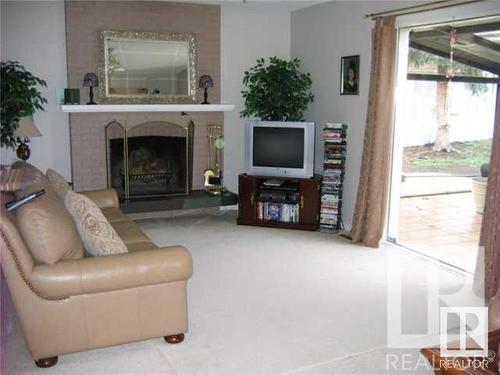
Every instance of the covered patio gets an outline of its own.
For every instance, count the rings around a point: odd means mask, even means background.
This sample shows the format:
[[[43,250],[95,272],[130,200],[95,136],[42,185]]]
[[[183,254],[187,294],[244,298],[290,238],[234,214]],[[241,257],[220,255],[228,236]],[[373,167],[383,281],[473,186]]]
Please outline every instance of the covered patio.
[[[473,168],[473,173],[461,174],[450,168],[444,167],[434,172],[403,172],[400,194],[399,227],[397,242],[405,247],[473,274],[475,270],[482,216],[477,207],[472,190],[472,178],[481,177],[480,168]],[[406,79],[416,81],[453,82],[463,82],[473,84],[495,84],[498,90],[500,82],[500,22],[487,22],[480,24],[465,24],[458,27],[442,26],[410,32],[410,48],[419,53],[429,54],[439,59],[449,59],[452,69],[444,71],[442,66],[427,64],[421,69],[410,69]],[[450,58],[450,49],[453,49],[453,58]]]

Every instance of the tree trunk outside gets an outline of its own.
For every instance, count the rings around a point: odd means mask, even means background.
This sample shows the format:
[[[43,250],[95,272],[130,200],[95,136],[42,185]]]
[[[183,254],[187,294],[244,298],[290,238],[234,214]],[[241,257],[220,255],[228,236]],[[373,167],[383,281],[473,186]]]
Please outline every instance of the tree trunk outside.
[[[437,82],[436,103],[436,112],[437,126],[436,137],[433,150],[441,152],[451,152],[452,150],[450,139],[450,127],[448,115],[448,91],[449,81]],[[438,65],[438,74],[445,75],[447,67],[443,65]]]

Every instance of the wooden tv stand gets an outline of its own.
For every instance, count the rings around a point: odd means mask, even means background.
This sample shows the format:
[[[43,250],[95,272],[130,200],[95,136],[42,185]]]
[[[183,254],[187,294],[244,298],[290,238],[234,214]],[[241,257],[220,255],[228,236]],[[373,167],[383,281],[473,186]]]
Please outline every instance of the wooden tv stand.
[[[288,178],[261,176],[253,176],[245,174],[239,174],[239,207],[237,224],[268,227],[316,231],[319,227],[319,217],[321,190],[321,176],[310,178]],[[265,186],[264,182],[268,180],[282,180],[283,184],[279,186]],[[271,210],[275,216],[271,219],[267,216],[267,220],[263,218],[263,207],[267,202],[267,206],[264,210],[267,214]],[[280,214],[276,215],[276,210],[268,208],[270,202],[275,209],[279,206]],[[285,213],[281,214],[281,205],[287,205]]]

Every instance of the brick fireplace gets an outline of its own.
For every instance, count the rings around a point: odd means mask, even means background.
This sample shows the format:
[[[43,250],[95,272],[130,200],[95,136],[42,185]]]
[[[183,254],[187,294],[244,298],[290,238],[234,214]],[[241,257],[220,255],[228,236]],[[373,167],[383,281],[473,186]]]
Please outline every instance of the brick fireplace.
[[[83,76],[88,72],[97,73],[99,47],[98,43],[100,30],[164,31],[196,34],[198,43],[196,67],[198,75],[209,74],[213,79],[215,86],[210,92],[210,102],[220,103],[220,7],[215,5],[186,4],[182,3],[145,1],[141,2],[93,1],[67,1],[65,7],[68,80],[68,87],[81,89],[80,101],[84,104],[87,100],[88,89],[82,87]],[[70,128],[72,164],[72,179],[76,190],[99,189],[108,187],[107,160],[107,148],[105,127],[114,120],[126,127],[130,127],[149,122],[164,122],[186,126],[190,118],[194,123],[194,130],[192,140],[192,171],[190,175],[193,190],[203,189],[203,172],[208,166],[207,123],[223,122],[223,113],[194,112],[184,116],[179,113],[138,112],[120,113],[70,113]],[[198,91],[198,102],[202,102],[203,92]]]
[[[141,159],[138,150],[140,140],[146,141],[147,137],[172,138],[171,148],[162,152],[158,145],[159,139],[153,142],[149,150],[141,152],[148,153],[152,159],[161,159],[182,160],[182,156],[186,157],[187,171],[182,177],[191,182],[192,190],[202,190],[204,185],[203,172],[208,167],[209,153],[207,131],[207,124],[215,122],[222,122],[223,117],[222,113],[193,113],[185,116],[175,113],[72,113],[70,118],[71,128],[72,178],[75,190],[87,190],[111,187],[119,188],[116,176],[113,183],[111,171],[111,140],[123,139],[123,134],[120,127],[129,129],[128,134],[134,138],[135,157]],[[151,160],[152,165],[145,166],[143,172],[135,170],[135,186],[141,185],[139,179],[148,176],[138,176],[146,171],[152,172],[161,170],[158,160]],[[186,136],[186,132],[190,119],[194,124],[187,145],[191,145],[192,151],[184,149],[178,144],[183,142],[172,139]],[[177,190],[164,191],[165,195],[180,193],[180,185]],[[155,190],[152,195],[162,195],[159,190]],[[120,141],[114,141],[116,150]],[[119,164],[115,153],[114,162]],[[165,169],[160,173],[167,173]]]
[[[107,171],[108,185],[116,190],[121,198],[158,197],[176,195],[187,195],[191,189],[192,163],[192,125],[186,126],[165,122],[147,122],[128,128],[115,121],[105,127],[106,137]]]

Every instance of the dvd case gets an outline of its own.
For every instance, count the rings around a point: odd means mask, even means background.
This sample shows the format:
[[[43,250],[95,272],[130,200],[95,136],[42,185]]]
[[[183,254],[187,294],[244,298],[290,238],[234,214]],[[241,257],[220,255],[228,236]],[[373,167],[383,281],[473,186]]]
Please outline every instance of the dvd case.
[[[324,169],[322,183],[322,192],[320,214],[320,230],[336,232],[343,229],[342,216],[342,208],[343,186],[345,171],[345,163],[347,152],[347,143],[346,139],[347,131],[347,125],[339,123],[327,123],[323,129],[324,147]]]

